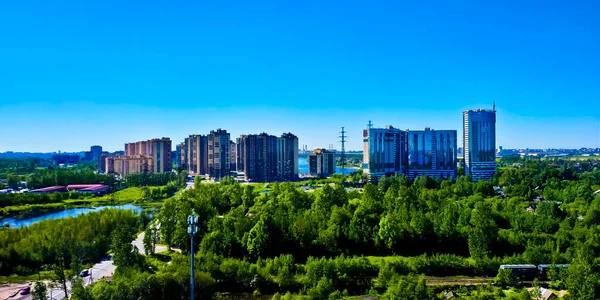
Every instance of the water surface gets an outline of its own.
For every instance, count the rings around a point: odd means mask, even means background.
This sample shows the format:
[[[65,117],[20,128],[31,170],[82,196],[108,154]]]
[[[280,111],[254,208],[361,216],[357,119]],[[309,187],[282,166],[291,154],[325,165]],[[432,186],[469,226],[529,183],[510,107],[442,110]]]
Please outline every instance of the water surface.
[[[32,225],[34,223],[46,220],[52,220],[73,217],[84,214],[110,208],[119,209],[132,210],[137,213],[143,210],[141,208],[132,204],[124,204],[126,205],[110,206],[89,207],[85,208],[74,208],[42,215],[30,218],[23,219],[7,218],[0,221],[0,224],[4,224],[8,223],[11,228],[19,228]]]

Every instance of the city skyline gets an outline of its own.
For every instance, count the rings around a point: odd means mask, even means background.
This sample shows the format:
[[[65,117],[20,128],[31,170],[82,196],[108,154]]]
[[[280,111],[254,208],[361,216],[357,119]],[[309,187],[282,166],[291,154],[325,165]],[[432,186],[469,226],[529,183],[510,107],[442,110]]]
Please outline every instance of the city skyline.
[[[0,56],[5,59],[0,79],[0,151],[31,152],[82,151],[99,144],[109,151],[121,150],[124,142],[166,136],[178,143],[189,135],[224,127],[234,136],[266,132],[293,132],[310,150],[336,143],[342,125],[348,133],[347,150],[361,150],[361,133],[370,119],[378,128],[390,124],[402,129],[421,130],[426,127],[457,130],[462,137],[462,110],[490,109],[495,98],[497,105],[497,145],[506,148],[561,148],[600,147],[600,62],[599,19],[594,16],[600,4],[592,1],[573,3],[518,2],[486,3],[476,1],[437,3],[364,2],[240,3],[228,6],[221,3],[192,3],[102,2],[66,0],[60,3],[12,1],[0,9],[0,25],[7,30],[0,44]]]

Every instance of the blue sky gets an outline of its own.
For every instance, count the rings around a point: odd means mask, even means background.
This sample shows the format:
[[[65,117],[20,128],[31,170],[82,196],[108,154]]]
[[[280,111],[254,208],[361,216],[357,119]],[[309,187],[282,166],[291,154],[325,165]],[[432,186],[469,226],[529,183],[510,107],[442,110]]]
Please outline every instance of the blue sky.
[[[179,143],[187,135],[224,127],[235,137],[245,133],[295,133],[308,148],[323,147],[336,142],[340,126],[347,127],[349,149],[361,149],[361,131],[370,119],[377,126],[419,129],[426,127],[462,130],[462,109],[491,108],[493,98],[497,103],[497,145],[505,147],[600,147],[600,2],[591,1],[223,1],[22,1],[0,3],[0,151],[79,151],[97,143],[109,150],[121,150],[125,142],[167,136]]]

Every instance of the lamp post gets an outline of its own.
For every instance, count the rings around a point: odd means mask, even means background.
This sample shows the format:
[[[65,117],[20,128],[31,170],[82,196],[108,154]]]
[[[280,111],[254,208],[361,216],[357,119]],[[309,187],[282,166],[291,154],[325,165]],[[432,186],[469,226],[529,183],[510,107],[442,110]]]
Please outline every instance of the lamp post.
[[[191,300],[194,300],[194,237],[197,231],[198,219],[198,217],[193,209],[192,210],[192,214],[188,216],[187,220],[188,222],[188,234],[190,235],[191,243],[191,275],[190,279],[191,289]]]

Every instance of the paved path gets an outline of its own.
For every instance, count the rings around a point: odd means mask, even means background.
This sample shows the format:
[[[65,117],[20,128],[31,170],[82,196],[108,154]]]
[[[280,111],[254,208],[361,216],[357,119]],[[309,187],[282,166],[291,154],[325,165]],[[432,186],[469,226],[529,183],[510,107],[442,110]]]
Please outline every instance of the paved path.
[[[145,255],[145,250],[143,241],[145,234],[145,232],[141,232],[137,237],[132,243],[133,245],[137,247],[138,251],[143,255]],[[167,246],[161,245],[156,245],[155,250],[156,253],[161,252],[168,251]]]

